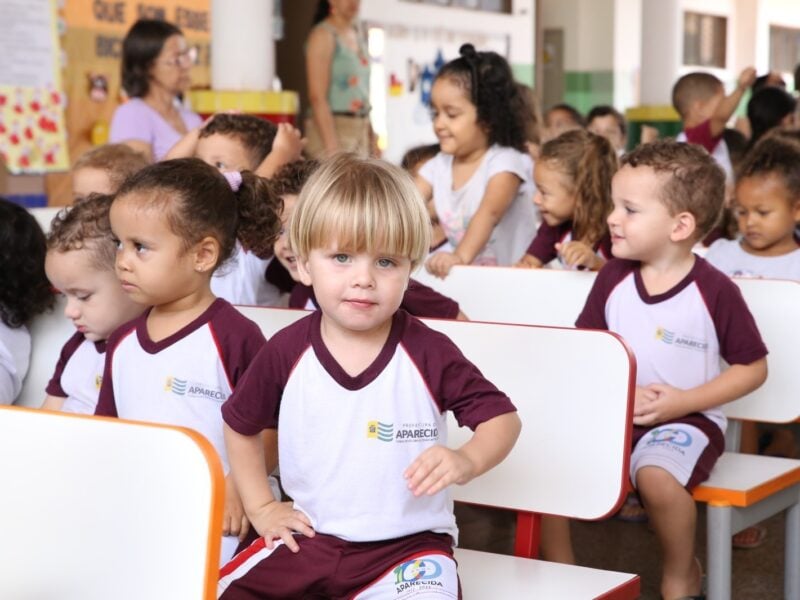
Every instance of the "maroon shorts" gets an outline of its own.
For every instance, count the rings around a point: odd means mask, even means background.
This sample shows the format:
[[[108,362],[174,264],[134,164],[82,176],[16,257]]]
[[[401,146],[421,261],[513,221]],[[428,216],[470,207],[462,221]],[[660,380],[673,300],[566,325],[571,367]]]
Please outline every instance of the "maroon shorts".
[[[338,599],[387,597],[387,590],[391,598],[462,598],[453,560],[452,537],[428,531],[400,538],[376,542],[349,542],[333,536],[318,533],[312,538],[296,535],[300,551],[293,554],[282,542],[269,551],[263,538],[259,538],[221,569],[217,598],[225,600],[303,599],[322,598]]]

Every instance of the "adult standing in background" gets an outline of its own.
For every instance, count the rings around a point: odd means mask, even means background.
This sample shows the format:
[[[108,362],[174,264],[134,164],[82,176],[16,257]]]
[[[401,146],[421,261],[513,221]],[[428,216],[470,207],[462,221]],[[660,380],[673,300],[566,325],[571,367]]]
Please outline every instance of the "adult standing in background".
[[[116,109],[112,119],[109,142],[114,143],[123,143],[140,152],[152,161],[159,161],[175,143],[190,130],[200,125],[203,121],[198,115],[182,106],[182,96],[190,87],[189,71],[196,58],[196,50],[188,47],[187,42],[179,28],[167,22],[158,20],[140,19],[131,27],[123,41],[122,51],[121,84],[130,99]]]
[[[306,47],[306,62],[310,108],[310,114],[306,120],[307,154],[315,159],[341,150],[355,152],[362,155],[373,153],[374,138],[369,118],[369,59],[364,42],[356,26],[360,0],[320,0]]]

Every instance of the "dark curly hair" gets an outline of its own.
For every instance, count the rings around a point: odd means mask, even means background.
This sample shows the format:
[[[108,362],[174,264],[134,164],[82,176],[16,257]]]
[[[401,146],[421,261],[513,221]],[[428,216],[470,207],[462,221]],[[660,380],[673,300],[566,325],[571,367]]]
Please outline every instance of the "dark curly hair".
[[[0,196],[0,283],[0,319],[7,327],[16,328],[28,324],[33,318],[51,308],[54,302],[55,296],[45,273],[46,242],[44,233],[36,220],[25,208]]]
[[[270,182],[273,188],[274,193],[279,196],[290,195],[299,195],[303,187],[310,177],[318,168],[320,164],[317,160],[298,160],[286,164],[271,178]]]
[[[112,239],[109,222],[109,211],[113,199],[112,195],[92,194],[87,197],[76,201],[72,207],[62,209],[53,220],[47,238],[47,249],[62,252],[85,249],[91,252],[91,262],[97,269],[115,271],[116,246]]]
[[[270,152],[277,132],[277,126],[273,123],[262,118],[251,115],[222,113],[214,116],[200,131],[199,135],[200,139],[216,134],[232,137],[239,141],[247,150],[250,160],[250,169],[255,170]]]
[[[477,52],[471,44],[463,44],[459,51],[461,56],[445,64],[437,74],[436,80],[447,79],[462,88],[467,96],[476,107],[478,123],[485,128],[490,146],[496,144],[513,148],[522,152],[526,151],[526,115],[527,106],[519,87],[515,81],[509,64],[503,57],[493,51]]]
[[[783,89],[771,86],[762,88],[751,97],[747,106],[747,115],[751,125],[752,132],[750,145],[751,149],[761,137],[770,130],[780,126],[782,120],[795,111],[797,103],[793,96]]]
[[[149,72],[155,60],[161,52],[167,39],[175,35],[183,35],[182,31],[176,26],[165,21],[150,19],[139,19],[131,27],[123,40],[122,47],[121,70],[121,85],[130,98],[146,96],[149,90]]]
[[[769,174],[773,174],[781,178],[786,189],[796,201],[800,200],[800,147],[800,142],[787,135],[769,134],[761,139],[749,153],[739,167],[737,174],[737,182],[749,177],[765,176]]]
[[[686,211],[693,215],[696,221],[696,238],[701,238],[715,226],[720,218],[723,210],[725,190],[725,174],[712,157],[699,145],[683,143],[664,139],[641,145],[623,156],[621,163],[623,167],[649,167],[658,175],[668,175],[661,181],[659,199],[667,208],[672,216]]]
[[[135,194],[137,201],[144,207],[156,206],[164,210],[171,230],[183,239],[187,249],[207,236],[215,237],[220,245],[220,256],[215,268],[232,256],[237,238],[244,247],[260,258],[271,257],[273,244],[281,228],[282,201],[267,180],[247,171],[241,172],[242,182],[238,191],[234,192],[225,177],[215,168],[196,158],[182,158],[155,163],[138,172],[125,182],[114,198],[115,203]]]

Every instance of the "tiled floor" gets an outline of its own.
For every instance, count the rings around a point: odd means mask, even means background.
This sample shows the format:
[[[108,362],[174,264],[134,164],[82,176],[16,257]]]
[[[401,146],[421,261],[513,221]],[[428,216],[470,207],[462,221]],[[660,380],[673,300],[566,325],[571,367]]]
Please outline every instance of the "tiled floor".
[[[577,560],[582,566],[637,573],[642,579],[642,599],[658,599],[659,561],[657,543],[654,535],[645,524],[627,523],[611,519],[603,522],[575,522],[572,526],[572,537]],[[783,515],[767,520],[768,538],[760,548],[748,550],[733,550],[733,600],[771,600],[782,598],[783,556]],[[467,506],[457,506],[456,512],[461,532],[460,546],[499,553],[511,553],[513,548],[514,517],[511,513]],[[705,509],[700,505],[698,528],[698,555],[704,563],[705,551]]]

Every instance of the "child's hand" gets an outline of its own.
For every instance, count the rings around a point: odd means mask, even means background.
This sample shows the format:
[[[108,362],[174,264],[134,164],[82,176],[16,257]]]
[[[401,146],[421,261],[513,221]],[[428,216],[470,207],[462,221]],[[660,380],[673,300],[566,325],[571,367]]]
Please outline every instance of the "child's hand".
[[[474,476],[475,468],[471,461],[460,452],[438,445],[427,449],[406,469],[403,475],[408,481],[408,487],[416,497],[423,494],[434,495],[452,483],[463,484],[471,480]]]
[[[286,164],[300,159],[306,144],[306,140],[302,136],[300,130],[287,123],[280,123],[272,147],[271,153],[274,153]]]
[[[587,244],[579,241],[571,241],[564,244],[556,244],[555,247],[565,264],[572,268],[576,268],[583,267],[589,270],[598,270],[603,266],[604,262]]]
[[[425,266],[428,272],[439,278],[444,279],[449,273],[452,267],[458,265],[463,265],[464,263],[460,256],[454,253],[446,252],[438,252],[431,256],[427,261]]]
[[[737,85],[739,89],[744,90],[750,87],[755,82],[756,78],[756,72],[755,68],[751,67],[746,67],[741,73],[738,78]]]
[[[307,516],[303,513],[294,509],[292,502],[285,502],[273,501],[260,508],[251,515],[251,520],[258,533],[265,538],[267,550],[274,547],[273,540],[280,538],[293,553],[299,552],[299,546],[294,538],[294,532],[298,532],[307,537],[314,537],[315,533]]]
[[[514,264],[514,267],[519,268],[539,268],[542,266],[540,261],[532,255],[526,253],[518,262]]]
[[[684,416],[690,412],[684,404],[684,391],[665,384],[652,384],[643,388],[637,387],[636,392],[633,423],[637,425],[648,426],[669,421]]]
[[[249,532],[250,524],[245,514],[242,503],[234,482],[230,473],[225,479],[225,504],[223,518],[223,535],[228,536],[238,536],[239,540],[243,541]]]

